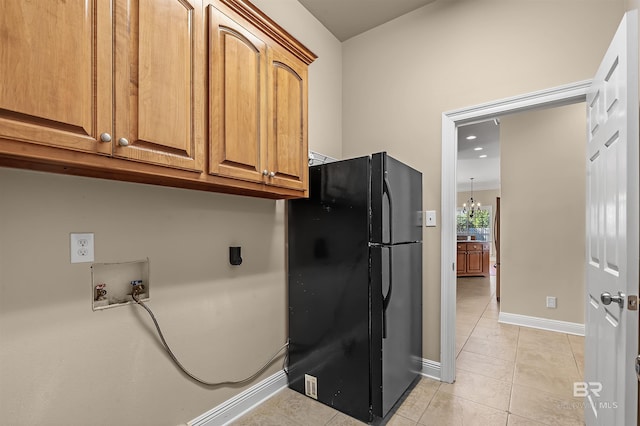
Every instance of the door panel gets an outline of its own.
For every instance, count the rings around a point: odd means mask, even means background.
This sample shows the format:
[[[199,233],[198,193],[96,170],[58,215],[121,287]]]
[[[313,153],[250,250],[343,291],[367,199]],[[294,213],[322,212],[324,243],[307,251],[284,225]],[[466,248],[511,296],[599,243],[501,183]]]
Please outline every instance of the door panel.
[[[210,80],[209,93],[211,128],[210,135],[210,173],[259,182],[265,180],[262,172],[266,167],[266,98],[265,94],[266,44],[213,6],[208,6],[209,24],[209,72]]]
[[[385,312],[386,336],[382,340],[382,416],[386,415],[392,407],[417,376],[421,369],[422,343],[422,243],[414,243],[383,247],[382,252],[383,259],[382,268],[383,295],[388,297],[388,303]],[[389,256],[391,256],[391,272],[389,265]],[[390,272],[392,278],[389,286]]]
[[[377,153],[372,156],[372,178],[377,181],[372,183],[372,193],[380,186],[384,192],[381,214],[379,218],[376,211],[372,212],[372,220],[374,224],[372,231],[372,241],[387,244],[393,244],[418,241],[422,241],[422,174],[414,169],[384,153]],[[373,199],[378,198],[374,192]],[[391,204],[392,210],[388,211]]]
[[[469,273],[479,273],[479,274],[483,272],[483,251],[468,251],[467,253],[466,272]]]
[[[305,82],[307,78],[307,68],[291,54],[287,52],[278,45],[269,45],[268,62],[268,90],[269,108],[272,116],[268,124],[268,171],[273,174],[267,178],[267,183],[278,186],[295,189],[303,189],[308,178],[307,147],[307,91]]]
[[[99,135],[103,132],[111,133],[111,20],[108,2],[94,0],[82,2],[36,2],[0,0],[0,73],[3,82],[0,86],[0,137],[57,146],[82,151],[111,153],[111,144],[99,142]]]
[[[203,147],[202,130],[202,107],[203,85],[201,36],[196,30],[195,21],[201,19],[202,9],[201,0],[116,0],[116,24],[115,83],[116,123],[114,149],[115,156],[192,170],[202,170],[201,152]],[[120,139],[125,138],[129,144],[119,144]]]
[[[638,36],[637,11],[626,14],[606,54],[587,94],[588,143],[587,148],[587,255],[585,366],[585,382],[589,383],[585,406],[585,420],[588,425],[624,426],[637,423],[638,387],[633,364],[638,350],[638,310],[628,310],[624,296],[622,306],[614,302],[606,305],[603,293],[631,295],[638,295],[638,178]]]
[[[393,199],[393,239],[392,243],[400,243],[414,241],[422,241],[422,174],[416,170],[401,162],[387,155],[386,158],[386,171],[388,175],[388,180]]]
[[[467,270],[466,259],[467,259],[467,255],[466,251],[462,251],[458,250],[457,253],[457,258],[456,262],[457,270],[457,274],[465,274]]]

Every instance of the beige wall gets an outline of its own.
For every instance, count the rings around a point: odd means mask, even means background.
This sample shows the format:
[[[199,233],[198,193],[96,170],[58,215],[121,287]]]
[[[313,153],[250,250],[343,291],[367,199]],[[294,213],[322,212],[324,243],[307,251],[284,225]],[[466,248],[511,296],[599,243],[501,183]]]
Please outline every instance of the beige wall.
[[[311,66],[309,70],[309,149],[329,156],[338,159],[342,158],[342,43],[337,39],[314,17],[296,0],[250,0],[259,8],[315,53],[319,57]]]
[[[151,268],[151,305],[174,351],[186,367],[207,380],[239,379],[256,371],[287,338],[287,325],[283,202],[0,168],[0,424],[15,425],[176,425],[195,418],[250,386],[207,389],[194,383],[178,372],[160,347],[147,314],[140,307],[126,306],[93,313],[91,309],[90,271],[89,264],[69,264],[69,232],[94,232],[97,262],[131,261],[149,257]],[[295,0],[253,1],[257,4],[271,6],[270,15],[320,57],[310,68],[309,148],[337,157],[341,156],[341,44]],[[228,262],[228,246],[242,245],[244,264],[232,268]],[[280,369],[281,358],[251,385]]]
[[[563,2],[491,0],[459,0],[455,1],[438,1],[347,41],[343,46],[343,154],[348,157],[384,149],[423,172],[425,210],[441,210],[441,117],[443,112],[582,80],[592,78],[626,8],[625,1],[573,0]],[[424,230],[424,357],[436,361],[440,359],[440,226]]]
[[[584,323],[585,215],[586,173],[586,134],[585,103],[512,115],[503,118],[501,126],[501,177],[502,181],[501,216],[501,312],[579,323]],[[545,308],[546,296],[557,296],[557,309]]]

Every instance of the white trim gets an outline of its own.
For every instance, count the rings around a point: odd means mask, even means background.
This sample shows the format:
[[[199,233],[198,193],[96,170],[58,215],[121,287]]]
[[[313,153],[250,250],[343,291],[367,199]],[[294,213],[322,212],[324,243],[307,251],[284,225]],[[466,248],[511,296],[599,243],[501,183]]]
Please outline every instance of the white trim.
[[[441,381],[453,384],[455,377],[455,353],[456,276],[455,274],[456,244],[455,210],[456,204],[457,126],[482,121],[504,115],[539,108],[557,106],[585,101],[587,88],[591,85],[591,81],[587,80],[566,85],[457,110],[443,113],[442,118],[442,154],[441,221],[442,225],[441,240]]]
[[[438,362],[426,359],[422,359],[422,369],[420,373],[422,375],[436,380],[440,380],[441,370],[441,364]]]
[[[246,390],[187,423],[188,426],[221,426],[229,424],[260,404],[287,386],[288,382],[286,374],[282,371],[281,370],[259,383]],[[422,359],[421,363],[422,365],[421,375],[438,380],[440,380],[440,363],[432,360]]]
[[[502,312],[500,312],[498,322],[508,324],[557,332],[582,336],[585,336],[585,325],[583,324],[549,319]]]
[[[235,420],[249,411],[287,386],[287,375],[281,370],[246,390],[212,409],[196,418],[188,422],[188,426],[219,426],[226,425]]]

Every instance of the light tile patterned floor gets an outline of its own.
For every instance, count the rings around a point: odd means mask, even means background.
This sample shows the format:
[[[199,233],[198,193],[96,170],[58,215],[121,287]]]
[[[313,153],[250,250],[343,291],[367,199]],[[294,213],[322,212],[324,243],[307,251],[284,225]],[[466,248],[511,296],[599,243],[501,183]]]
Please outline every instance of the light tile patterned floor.
[[[386,424],[390,426],[444,426],[465,425],[480,426],[583,425],[583,400],[572,397],[573,382],[582,380],[584,364],[584,337],[544,331],[498,323],[499,306],[494,297],[494,277],[488,278],[462,278],[458,280],[456,341],[457,351],[457,371],[455,384],[442,383],[428,378],[422,378],[413,389],[393,411]],[[232,424],[237,426],[252,425],[275,426],[350,426],[364,424],[331,408],[288,389],[284,389]]]

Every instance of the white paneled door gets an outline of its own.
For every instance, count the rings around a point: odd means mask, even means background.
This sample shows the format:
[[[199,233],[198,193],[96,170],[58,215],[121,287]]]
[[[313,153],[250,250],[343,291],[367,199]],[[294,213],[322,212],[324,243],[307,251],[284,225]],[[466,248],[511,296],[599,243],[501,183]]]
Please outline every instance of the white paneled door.
[[[587,149],[587,256],[585,364],[585,382],[574,384],[574,395],[585,396],[585,420],[587,425],[625,426],[637,424],[638,384],[635,372],[635,359],[638,354],[638,311],[634,299],[639,290],[639,216],[638,79],[638,13],[634,11],[625,15],[600,66],[587,95],[588,144]]]

